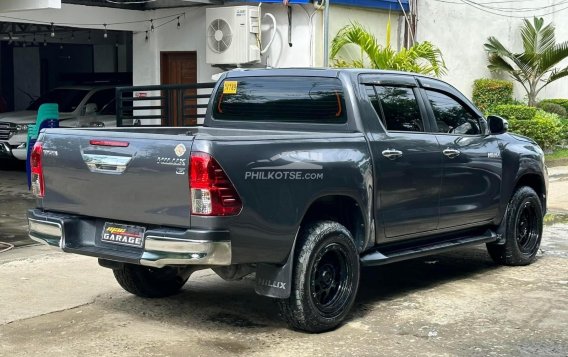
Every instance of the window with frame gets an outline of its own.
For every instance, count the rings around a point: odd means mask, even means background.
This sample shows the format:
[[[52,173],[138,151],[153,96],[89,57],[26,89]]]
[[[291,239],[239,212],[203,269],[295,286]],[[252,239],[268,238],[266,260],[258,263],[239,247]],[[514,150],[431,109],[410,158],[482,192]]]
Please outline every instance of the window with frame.
[[[462,135],[477,135],[481,133],[481,128],[478,117],[475,116],[461,104],[458,101],[447,95],[433,90],[426,90],[427,96],[430,102],[438,128],[438,132]]]
[[[378,115],[388,131],[397,131],[424,132],[424,125],[415,94],[412,88],[388,86],[367,86],[367,93]]]

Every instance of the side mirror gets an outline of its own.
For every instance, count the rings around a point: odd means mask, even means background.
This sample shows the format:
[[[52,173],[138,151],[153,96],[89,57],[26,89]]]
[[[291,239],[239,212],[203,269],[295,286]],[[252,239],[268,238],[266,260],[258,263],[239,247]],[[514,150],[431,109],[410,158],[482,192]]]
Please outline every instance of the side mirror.
[[[98,110],[97,105],[96,103],[87,103],[84,108],[83,111],[82,115],[84,116],[88,116],[96,114],[97,110]]]
[[[492,134],[496,135],[506,133],[508,129],[508,121],[503,118],[499,116],[493,115],[491,115],[487,117],[488,126],[491,133]]]

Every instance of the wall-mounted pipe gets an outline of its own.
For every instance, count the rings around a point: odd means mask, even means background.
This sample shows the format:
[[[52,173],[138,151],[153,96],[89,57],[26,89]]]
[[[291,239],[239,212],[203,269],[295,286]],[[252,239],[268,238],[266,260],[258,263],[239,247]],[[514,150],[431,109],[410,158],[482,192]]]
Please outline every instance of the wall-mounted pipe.
[[[329,67],[329,0],[325,0],[324,15],[323,24],[324,30],[323,37],[323,66],[325,67]]]

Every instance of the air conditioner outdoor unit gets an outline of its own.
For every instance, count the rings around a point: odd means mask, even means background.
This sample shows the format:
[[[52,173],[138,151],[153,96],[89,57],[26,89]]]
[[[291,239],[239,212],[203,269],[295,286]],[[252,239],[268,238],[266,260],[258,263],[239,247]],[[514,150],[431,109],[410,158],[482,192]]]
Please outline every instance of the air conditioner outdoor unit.
[[[206,9],[206,40],[207,44],[206,49],[206,62],[209,64],[230,65],[234,65],[255,63],[260,61],[260,51],[257,40],[257,35],[260,30],[259,9],[255,6],[233,6],[227,7],[210,8]]]

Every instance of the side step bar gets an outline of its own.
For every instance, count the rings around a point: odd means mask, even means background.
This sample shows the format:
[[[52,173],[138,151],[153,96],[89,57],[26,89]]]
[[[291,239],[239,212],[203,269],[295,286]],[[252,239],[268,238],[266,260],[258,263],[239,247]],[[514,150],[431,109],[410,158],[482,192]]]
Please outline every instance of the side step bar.
[[[360,259],[362,266],[371,266],[382,265],[404,260],[440,253],[458,248],[497,241],[499,237],[495,232],[488,230],[483,235],[477,236],[471,236],[458,238],[430,243],[417,246],[397,249],[392,247],[386,248],[382,252],[378,249],[365,254]]]

